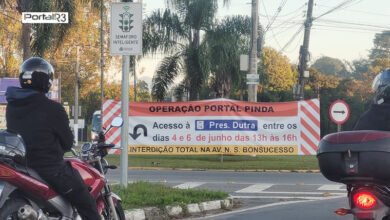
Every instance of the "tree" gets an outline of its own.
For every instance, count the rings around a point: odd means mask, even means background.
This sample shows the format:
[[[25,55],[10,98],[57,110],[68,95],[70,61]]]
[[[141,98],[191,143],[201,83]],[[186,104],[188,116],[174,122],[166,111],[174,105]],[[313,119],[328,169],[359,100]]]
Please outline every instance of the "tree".
[[[73,20],[77,4],[89,2],[92,6],[96,7],[100,5],[98,0],[54,0],[41,0],[37,1],[27,0],[0,0],[0,3],[11,9],[16,9],[20,15],[23,12],[50,12],[55,11],[64,12],[68,12],[69,18],[69,24],[55,24],[57,25],[49,24],[22,24],[20,43],[22,45],[23,53],[23,60],[30,58],[31,54],[42,57],[47,50],[52,49],[57,49],[64,39],[73,23]]]
[[[390,31],[384,31],[380,33],[378,33],[376,34],[374,40],[373,39],[374,46],[371,50],[369,57],[371,60],[382,59],[387,58],[385,59],[390,59]]]
[[[309,79],[306,85],[307,89],[310,90],[319,96],[320,96],[326,93],[327,91],[332,90],[337,88],[340,83],[340,78],[336,76],[332,75],[326,75],[313,68],[309,68],[310,75]],[[313,96],[310,98],[314,98],[317,96]]]
[[[151,101],[151,97],[150,95],[149,88],[148,84],[144,81],[143,80],[139,80],[137,83],[136,92],[137,90],[137,102],[146,102]]]
[[[4,8],[0,13],[0,77],[12,77],[17,76],[19,68],[19,58],[21,54],[19,47],[19,43],[18,39],[20,38],[20,33],[21,23],[16,19],[19,15],[17,12],[10,10]]]
[[[251,21],[249,17],[236,16],[234,17],[226,18],[214,28],[206,32],[206,35],[204,39],[204,43],[207,49],[207,55],[211,72],[211,77],[209,80],[210,86],[214,91],[217,97],[229,98],[234,86],[240,89],[245,81],[245,76],[240,71],[239,66],[240,54],[248,54],[248,47],[250,39],[251,25]]]
[[[346,66],[342,61],[338,59],[325,56],[323,56],[315,61],[311,68],[313,68],[324,74],[328,75],[332,75],[344,77],[348,76],[348,72],[346,68]]]
[[[353,70],[352,74],[355,79],[363,80],[363,74],[367,72],[368,72],[371,62],[370,60],[366,59],[358,59],[360,60],[356,60],[352,61],[352,70]]]
[[[169,0],[168,8],[164,11],[159,10],[152,13],[144,22],[144,37],[143,41],[144,49],[144,53],[161,51],[168,54],[161,63],[153,79],[152,95],[158,100],[163,100],[169,87],[180,73],[184,73],[184,79],[182,83],[186,88],[190,95],[190,99],[194,100],[199,98],[199,92],[207,77],[208,72],[204,56],[205,52],[200,43],[200,34],[201,30],[205,31],[211,28],[217,9],[217,0]]]
[[[45,55],[50,62],[55,66],[55,78],[61,78],[62,102],[67,102],[72,106],[74,103],[74,92],[76,79],[76,75],[77,45],[80,49],[79,54],[79,103],[82,107],[82,116],[90,123],[93,112],[101,108],[100,87],[99,63],[100,51],[99,49],[100,33],[98,28],[90,28],[93,27],[99,27],[100,23],[100,15],[82,2],[78,1],[76,5],[75,13],[72,25],[60,46],[54,51],[46,52]],[[112,61],[111,57],[105,55],[105,68],[108,69]],[[105,23],[106,27],[109,25]]]
[[[295,82],[297,74],[295,70],[289,62],[288,57],[284,56],[274,49],[269,47],[265,47],[261,56],[261,61],[259,65],[260,80],[259,89],[260,99],[263,101],[282,101],[281,96],[284,92],[292,93],[292,89]],[[284,93],[283,96],[287,96]]]

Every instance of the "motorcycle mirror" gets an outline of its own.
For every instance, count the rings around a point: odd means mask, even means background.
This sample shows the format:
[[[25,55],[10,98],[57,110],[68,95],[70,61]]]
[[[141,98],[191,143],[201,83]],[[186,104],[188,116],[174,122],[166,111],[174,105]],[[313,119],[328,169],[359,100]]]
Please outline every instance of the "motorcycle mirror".
[[[123,119],[120,117],[116,117],[112,120],[111,125],[113,127],[121,127],[123,124]]]

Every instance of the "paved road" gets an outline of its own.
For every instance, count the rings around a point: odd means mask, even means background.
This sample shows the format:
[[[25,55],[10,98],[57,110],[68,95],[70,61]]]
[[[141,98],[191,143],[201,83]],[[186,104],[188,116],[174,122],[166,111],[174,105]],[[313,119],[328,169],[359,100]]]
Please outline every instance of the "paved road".
[[[347,202],[345,198],[338,198],[336,199],[325,200],[317,201],[296,201],[275,203],[271,204],[242,209],[215,215],[208,217],[204,217],[199,219],[212,220],[238,220],[236,219],[245,220],[306,220],[331,220],[351,220],[354,218],[352,216],[348,216],[342,217],[338,216],[333,213],[334,210],[340,207],[346,207]]]
[[[212,183],[225,183],[229,182],[236,183],[244,183],[253,184],[261,182],[262,183],[279,183],[283,184],[287,183],[300,184],[298,183],[311,184],[334,184],[327,180],[319,173],[291,173],[269,172],[241,172],[219,171],[193,171],[171,170],[129,170],[128,175],[130,181],[136,181],[141,180],[157,182],[192,182],[196,181]],[[109,177],[115,180],[119,180],[119,169],[115,170],[110,170]]]
[[[268,172],[240,172],[218,171],[200,171],[150,170],[129,170],[129,182],[140,181],[161,182],[170,186],[180,188],[203,188],[213,190],[221,190],[227,192],[234,198],[240,199],[241,207],[235,211],[218,216],[204,218],[207,219],[266,219],[281,220],[289,219],[310,220],[314,219],[318,220],[339,219],[332,212],[339,207],[347,207],[345,192],[345,186],[328,181],[320,173],[290,173]],[[119,182],[119,171],[109,174],[109,180]],[[347,220],[350,218],[341,218]]]

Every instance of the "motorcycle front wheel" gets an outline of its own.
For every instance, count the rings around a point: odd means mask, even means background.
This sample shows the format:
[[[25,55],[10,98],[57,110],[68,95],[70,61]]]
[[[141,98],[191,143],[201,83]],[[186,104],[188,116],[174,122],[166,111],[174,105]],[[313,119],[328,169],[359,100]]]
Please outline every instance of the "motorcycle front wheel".
[[[28,204],[25,200],[17,198],[10,198],[4,203],[3,207],[0,208],[0,219],[3,220],[18,220],[18,214],[17,214],[20,207],[23,207],[24,205],[28,205]]]
[[[120,201],[117,201],[116,205],[115,203],[115,208],[117,216],[118,216],[118,220],[125,220],[125,216],[123,208]],[[105,220],[111,220],[113,219],[111,215],[109,215],[106,213],[103,214]]]
[[[116,212],[119,219],[120,220],[125,220],[125,216],[123,208],[120,201],[117,201],[116,205],[115,206]]]

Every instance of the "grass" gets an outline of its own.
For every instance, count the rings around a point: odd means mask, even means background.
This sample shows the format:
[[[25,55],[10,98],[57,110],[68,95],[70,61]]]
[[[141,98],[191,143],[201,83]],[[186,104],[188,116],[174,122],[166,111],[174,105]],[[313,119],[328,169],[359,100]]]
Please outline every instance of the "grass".
[[[221,156],[210,155],[204,156],[175,156],[143,155],[133,156],[129,156],[129,167],[152,167],[175,168],[209,169],[246,170],[311,170],[318,169],[318,163],[315,156],[254,156],[256,157],[248,156],[223,156],[223,162],[221,162]],[[109,155],[107,158],[111,164],[120,165],[120,159],[118,155]]]
[[[228,193],[217,191],[211,191],[203,189],[179,189],[173,188],[159,183],[137,182],[129,185],[126,189],[117,185],[113,186],[113,191],[117,193],[122,199],[122,204],[125,210],[126,209],[145,207],[149,207],[153,206],[162,208],[168,205],[183,205],[192,203],[196,203],[215,200],[224,199],[228,197]]]

